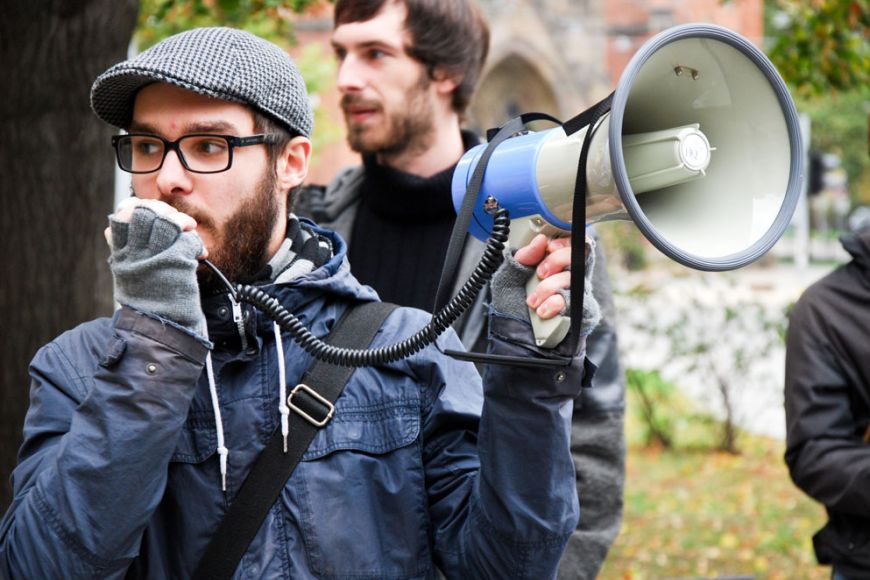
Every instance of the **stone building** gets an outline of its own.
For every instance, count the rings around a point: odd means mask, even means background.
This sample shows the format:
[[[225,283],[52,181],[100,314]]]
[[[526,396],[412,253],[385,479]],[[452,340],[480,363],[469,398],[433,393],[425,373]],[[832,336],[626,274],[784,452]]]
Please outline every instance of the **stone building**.
[[[491,31],[490,55],[468,115],[467,126],[479,132],[499,125],[520,113],[534,111],[545,112],[564,120],[589,107],[614,89],[622,72],[634,53],[654,34],[678,24],[701,22],[719,24],[741,34],[760,47],[763,33],[763,1],[758,0],[478,0],[490,23]],[[357,162],[358,157],[346,147],[342,137],[320,148],[310,179],[311,183],[323,183],[341,167]],[[322,43],[324,55],[330,55],[331,7],[327,5],[296,23],[299,44]],[[338,106],[338,96],[333,87],[316,95],[316,101],[326,119],[343,133],[343,123]]]

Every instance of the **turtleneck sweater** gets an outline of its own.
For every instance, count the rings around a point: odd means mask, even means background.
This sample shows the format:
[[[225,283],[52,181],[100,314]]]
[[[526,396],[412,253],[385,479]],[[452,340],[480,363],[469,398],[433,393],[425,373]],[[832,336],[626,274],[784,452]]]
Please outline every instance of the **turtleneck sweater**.
[[[453,166],[429,178],[424,178],[382,166],[367,156],[364,160],[367,174],[361,187],[361,198],[351,238],[349,256],[353,273],[362,283],[372,286],[384,301],[428,310],[432,308],[448,242],[455,218],[450,193]]]
[[[349,257],[354,275],[363,283],[373,287],[384,301],[431,311],[434,301],[446,251],[456,215],[452,202],[451,183],[455,165],[427,178],[407,173],[379,164],[374,157],[366,155],[363,159],[366,173],[360,189],[361,198],[350,241]],[[463,139],[466,149],[477,143],[476,136],[463,131]]]

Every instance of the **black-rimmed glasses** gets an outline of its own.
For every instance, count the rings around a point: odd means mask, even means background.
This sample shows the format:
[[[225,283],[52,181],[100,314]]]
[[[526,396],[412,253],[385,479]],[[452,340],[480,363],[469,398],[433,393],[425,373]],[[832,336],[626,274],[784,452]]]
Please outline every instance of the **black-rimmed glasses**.
[[[261,134],[244,137],[214,134],[194,134],[186,135],[174,141],[169,141],[157,135],[132,133],[112,136],[112,144],[116,151],[119,167],[124,171],[136,174],[150,173],[160,170],[168,152],[175,151],[182,165],[189,171],[196,173],[218,173],[228,170],[232,165],[234,148],[274,143],[277,136],[270,134]]]

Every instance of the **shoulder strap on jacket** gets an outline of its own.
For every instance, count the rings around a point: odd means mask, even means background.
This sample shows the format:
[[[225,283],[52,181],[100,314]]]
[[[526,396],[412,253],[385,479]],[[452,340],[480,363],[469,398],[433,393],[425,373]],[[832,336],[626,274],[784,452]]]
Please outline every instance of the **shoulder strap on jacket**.
[[[356,368],[342,367],[315,361],[288,397],[288,405],[291,409],[287,452],[283,451],[283,437],[278,429],[256,461],[208,546],[193,576],[195,580],[231,578],[249,545],[317,431],[331,421],[334,411],[334,404]],[[367,302],[349,307],[330,333],[328,343],[347,348],[365,348],[369,345],[384,321],[397,305],[381,302]]]

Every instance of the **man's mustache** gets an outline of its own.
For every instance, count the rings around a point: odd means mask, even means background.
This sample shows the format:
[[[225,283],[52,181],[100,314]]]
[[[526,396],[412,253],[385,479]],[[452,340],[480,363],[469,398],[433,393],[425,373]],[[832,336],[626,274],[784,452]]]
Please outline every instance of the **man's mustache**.
[[[161,199],[180,212],[184,213],[193,218],[197,223],[197,227],[201,227],[210,229],[214,229],[214,223],[212,219],[195,208],[192,205],[177,197]]]
[[[377,101],[361,97],[357,95],[350,94],[341,95],[340,105],[343,110],[347,112],[349,108],[381,110],[381,104]]]

